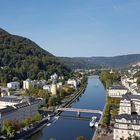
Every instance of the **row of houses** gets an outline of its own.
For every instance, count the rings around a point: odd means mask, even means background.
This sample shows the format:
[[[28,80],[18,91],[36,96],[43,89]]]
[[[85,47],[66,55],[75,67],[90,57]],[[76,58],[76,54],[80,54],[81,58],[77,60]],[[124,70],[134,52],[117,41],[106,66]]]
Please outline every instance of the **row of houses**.
[[[115,119],[114,129],[113,138],[115,140],[121,140],[119,139],[128,140],[129,138],[131,139],[135,139],[135,136],[140,137],[140,96],[137,83],[137,78],[133,78],[133,76],[136,72],[137,71],[133,69],[128,71],[128,75],[126,76],[125,74],[121,79],[122,87],[118,87],[118,89],[114,89],[114,91],[110,91],[113,89],[111,87],[109,91],[109,96],[114,97],[119,97],[121,98],[120,102],[120,106],[118,114],[116,118]]]
[[[55,95],[57,94],[57,90],[59,90],[63,85],[63,82],[56,82],[58,81],[54,79],[58,76],[54,75],[53,76],[52,79],[54,80],[50,83],[52,84],[48,84],[46,80],[38,80],[40,81],[36,80],[32,80],[28,79],[24,81],[23,82],[23,88],[24,90],[29,89],[30,89],[31,86],[33,88],[38,87],[42,87],[42,89],[46,90],[51,93],[53,94],[51,95]],[[74,80],[76,79],[67,79],[69,80],[64,83],[65,84],[67,84],[70,88],[77,89],[77,84],[78,86],[81,81],[80,79]],[[8,90],[9,89],[20,89],[20,83],[18,82],[9,82],[11,83],[7,83]]]
[[[118,140],[122,139],[127,140],[129,138],[134,138],[132,137],[136,136],[140,137],[140,96],[138,95],[134,95],[130,93],[126,93],[128,94],[123,95],[120,102],[120,106],[119,113],[115,120],[114,131],[114,140]]]

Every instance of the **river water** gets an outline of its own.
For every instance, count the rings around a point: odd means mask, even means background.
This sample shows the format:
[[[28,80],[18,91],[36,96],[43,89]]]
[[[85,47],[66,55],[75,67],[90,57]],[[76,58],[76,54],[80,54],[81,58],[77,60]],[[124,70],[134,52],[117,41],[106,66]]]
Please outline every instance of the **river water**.
[[[85,140],[91,140],[95,130],[95,128],[90,128],[89,125],[89,120],[87,120],[87,118],[91,118],[94,114],[95,115],[99,118],[100,117],[99,114],[81,113],[80,115],[81,119],[78,120],[76,119],[77,113],[71,112],[63,112],[58,120],[50,126],[48,127],[43,128],[42,130],[30,138],[29,140],[49,140],[52,138],[54,138],[54,140],[75,140],[77,136],[83,136],[87,139]],[[90,76],[88,79],[88,84],[86,89],[84,93],[78,99],[70,106],[76,108],[91,109],[96,109],[103,110],[105,103],[105,90],[101,82],[98,77],[99,76]]]

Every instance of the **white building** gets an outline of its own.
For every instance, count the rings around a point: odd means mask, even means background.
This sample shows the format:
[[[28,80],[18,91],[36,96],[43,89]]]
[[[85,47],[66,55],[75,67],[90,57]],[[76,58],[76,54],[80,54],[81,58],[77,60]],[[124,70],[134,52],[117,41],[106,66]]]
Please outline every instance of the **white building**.
[[[120,102],[120,107],[119,114],[133,114],[134,113],[140,115],[140,95],[135,95],[127,93],[127,94],[122,96],[122,98]]]
[[[32,80],[28,79],[24,81],[23,82],[23,89],[29,89],[31,85],[33,88],[35,85],[35,84]]]
[[[29,89],[30,87],[41,86],[42,87],[47,84],[47,81],[45,80],[32,80],[28,79],[24,81],[23,82],[23,89]]]
[[[128,138],[130,138],[134,139],[134,136],[140,137],[140,116],[138,115],[137,115],[121,114],[117,116],[115,120],[114,131],[114,135],[113,139],[116,140],[125,139],[123,140],[128,140]]]
[[[115,85],[117,86],[113,86],[108,89],[108,96],[113,97],[122,97],[122,95],[126,94],[128,92],[127,88],[124,87],[119,85]]]
[[[52,76],[51,74],[51,81],[57,81],[58,77],[58,76],[55,72]]]
[[[71,86],[71,87],[76,89],[77,87],[77,81],[73,79],[68,79],[67,84]]]
[[[57,89],[60,89],[62,86],[63,85],[62,82],[58,82],[60,83],[57,83]]]
[[[46,91],[51,92],[51,85],[44,85],[43,88],[43,90],[48,90]]]
[[[140,97],[139,95],[135,95],[128,93],[124,95],[123,95],[121,100],[120,103],[119,115],[117,116],[115,120],[114,131],[114,140],[120,140],[120,138],[128,139],[128,137],[132,137],[132,139],[135,134],[136,136],[140,137]]]
[[[18,82],[9,82],[11,83],[7,83],[7,87],[10,89],[20,89],[20,83]]]

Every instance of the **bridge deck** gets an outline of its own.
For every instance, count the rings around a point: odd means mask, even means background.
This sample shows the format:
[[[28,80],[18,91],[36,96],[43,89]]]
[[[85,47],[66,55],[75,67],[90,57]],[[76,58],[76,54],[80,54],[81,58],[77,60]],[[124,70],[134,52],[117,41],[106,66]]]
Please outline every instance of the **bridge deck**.
[[[88,113],[97,113],[102,114],[102,111],[98,110],[85,109],[71,108],[60,108],[56,109],[59,111],[63,111],[74,112],[80,112],[83,113],[81,112]]]

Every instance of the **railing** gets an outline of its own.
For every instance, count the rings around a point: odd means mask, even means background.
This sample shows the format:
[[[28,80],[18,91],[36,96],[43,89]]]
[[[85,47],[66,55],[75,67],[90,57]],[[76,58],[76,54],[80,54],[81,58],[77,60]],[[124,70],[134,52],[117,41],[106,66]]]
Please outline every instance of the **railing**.
[[[83,113],[81,112],[88,113],[97,113],[102,114],[102,111],[98,110],[85,109],[71,108],[58,108],[57,111],[65,111],[72,112],[76,112]]]

